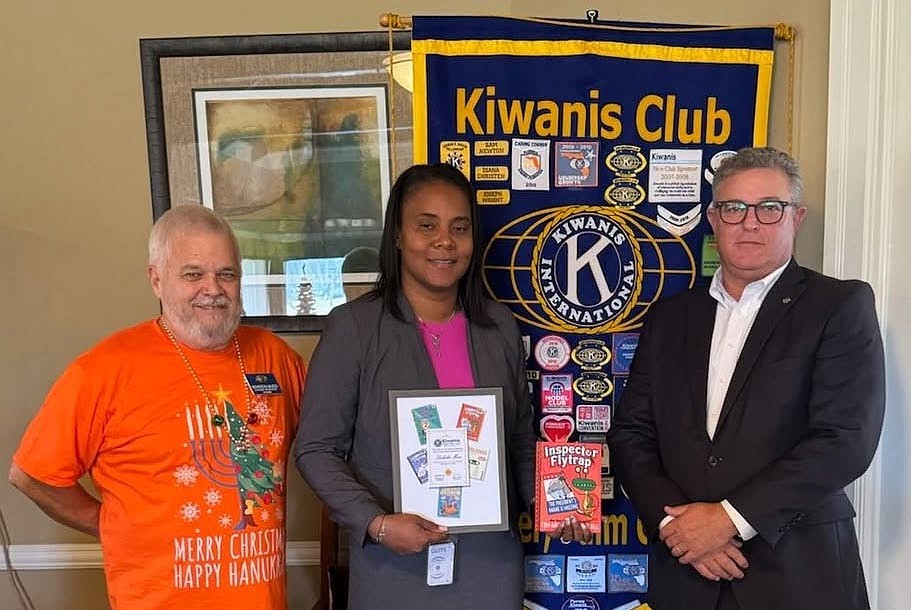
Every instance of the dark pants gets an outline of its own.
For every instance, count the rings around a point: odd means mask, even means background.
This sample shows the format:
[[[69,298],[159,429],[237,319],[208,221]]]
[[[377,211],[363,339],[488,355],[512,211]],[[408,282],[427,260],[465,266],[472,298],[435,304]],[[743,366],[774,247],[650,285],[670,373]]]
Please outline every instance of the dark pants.
[[[716,610],[740,610],[740,607],[733,593],[730,581],[722,581],[720,593],[716,607]]]

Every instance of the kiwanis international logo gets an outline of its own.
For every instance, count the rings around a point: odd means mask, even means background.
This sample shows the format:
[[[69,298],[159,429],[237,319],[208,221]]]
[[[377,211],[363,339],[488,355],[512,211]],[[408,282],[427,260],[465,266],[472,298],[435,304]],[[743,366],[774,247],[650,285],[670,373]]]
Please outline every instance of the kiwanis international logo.
[[[613,320],[625,317],[636,301],[641,281],[642,266],[637,244],[619,216],[607,214],[603,209],[590,206],[572,206],[555,215],[543,230],[532,257],[533,261],[532,281],[540,302],[553,320],[583,328],[596,328],[605,333]]]
[[[575,333],[589,335],[632,331],[639,328],[650,305],[661,298],[692,287],[697,277],[696,257],[682,237],[666,233],[653,219],[631,208],[579,204],[533,210],[505,222],[490,238],[483,254],[483,280],[490,295],[510,306],[519,321],[551,333]]]

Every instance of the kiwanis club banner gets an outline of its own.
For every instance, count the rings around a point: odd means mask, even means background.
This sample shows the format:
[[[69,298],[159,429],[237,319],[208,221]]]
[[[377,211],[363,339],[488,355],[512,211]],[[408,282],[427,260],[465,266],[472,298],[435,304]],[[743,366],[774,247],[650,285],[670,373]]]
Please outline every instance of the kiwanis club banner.
[[[640,27],[635,25],[504,18],[414,17],[413,29],[415,161],[453,163],[467,175],[477,190],[484,251],[484,279],[490,294],[511,307],[527,337],[529,381],[542,439],[602,442],[623,391],[644,314],[655,301],[707,281],[718,264],[705,215],[713,173],[721,159],[743,146],[765,145],[774,35],[773,28]],[[631,505],[606,466],[602,486],[602,531],[591,545],[565,544],[533,532],[531,516],[524,516],[518,526],[526,546],[526,606],[533,610],[602,610],[637,608],[649,587],[645,535]]]

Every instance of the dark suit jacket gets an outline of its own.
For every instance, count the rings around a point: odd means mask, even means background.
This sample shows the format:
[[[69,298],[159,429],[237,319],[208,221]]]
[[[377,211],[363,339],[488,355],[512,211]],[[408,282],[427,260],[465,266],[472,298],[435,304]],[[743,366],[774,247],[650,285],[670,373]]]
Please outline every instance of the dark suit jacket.
[[[884,360],[871,286],[859,281],[841,281],[818,274],[791,261],[761,306],[733,374],[713,441],[706,434],[706,402],[708,365],[716,303],[703,287],[653,305],[643,329],[628,383],[609,435],[611,454],[619,478],[650,534],[650,601],[655,609],[714,609],[720,586],[700,576],[691,566],[679,565],[656,536],[665,505],[727,499],[760,534],[742,547],[750,565],[743,580],[732,585],[742,610],[815,608],[830,610],[868,608],[852,519],[855,513],[843,489],[866,470],[876,450],[884,414]]]
[[[405,320],[395,319],[383,306],[381,300],[367,296],[333,310],[310,363],[294,455],[300,472],[327,507],[333,520],[350,530],[350,607],[395,607],[404,609],[428,607],[424,599],[430,590],[424,585],[426,554],[400,556],[385,548],[366,542],[366,530],[371,520],[383,512],[393,512],[393,490],[388,391],[394,389],[436,389],[439,384],[414,319],[413,311],[405,299],[399,301]],[[525,373],[525,353],[514,317],[505,306],[488,300],[485,309],[495,325],[483,327],[469,321],[470,358],[477,387],[502,387],[508,496],[511,525],[533,499],[535,436]],[[459,563],[464,577],[457,585],[434,588],[438,607],[467,607],[456,598],[462,588],[478,587],[483,575],[465,575],[464,570],[482,570],[488,575],[503,575],[501,589],[484,591],[494,606],[502,593],[510,603],[520,603],[523,569],[519,544],[515,534],[468,534],[461,539]],[[485,556],[469,559],[471,553]],[[384,601],[384,595],[395,599]]]

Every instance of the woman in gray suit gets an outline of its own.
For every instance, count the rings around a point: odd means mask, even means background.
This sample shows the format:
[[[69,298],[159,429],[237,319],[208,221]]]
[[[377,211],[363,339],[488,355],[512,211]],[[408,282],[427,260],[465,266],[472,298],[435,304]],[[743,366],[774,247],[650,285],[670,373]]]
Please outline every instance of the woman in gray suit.
[[[516,518],[533,500],[535,434],[525,375],[525,354],[516,323],[507,308],[487,298],[482,290],[477,220],[471,186],[462,173],[448,165],[416,165],[405,171],[393,186],[388,203],[380,255],[380,278],[374,291],[332,311],[310,364],[299,430],[294,450],[297,466],[314,491],[328,507],[333,520],[347,528],[350,538],[349,609],[454,610],[521,609],[523,594],[523,551],[515,528]],[[413,514],[394,513],[388,390],[499,387],[503,388],[508,500],[511,528],[508,532],[460,534],[457,541],[453,584],[431,588],[426,585],[427,546],[448,539],[446,529]]]

